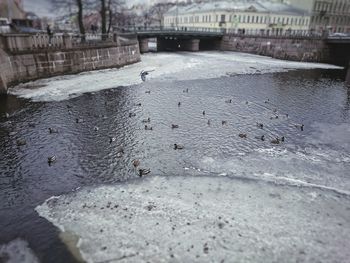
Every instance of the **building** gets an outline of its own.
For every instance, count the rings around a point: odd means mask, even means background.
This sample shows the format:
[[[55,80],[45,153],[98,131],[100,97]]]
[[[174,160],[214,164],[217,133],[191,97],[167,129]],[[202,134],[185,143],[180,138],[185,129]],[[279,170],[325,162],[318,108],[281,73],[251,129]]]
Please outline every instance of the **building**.
[[[350,33],[350,0],[282,0],[286,3],[311,13],[310,29],[319,32],[324,32],[333,33],[337,32],[344,33]]]
[[[26,15],[24,10],[23,9],[23,5],[22,0],[0,0],[0,17],[5,18],[7,18],[11,23],[12,19],[25,19]]]
[[[263,0],[240,0],[228,1],[223,1],[198,3],[182,6],[177,5],[170,9],[164,16],[164,27],[187,28],[201,28],[201,30],[224,30],[227,32],[249,34],[286,35],[284,34],[297,35],[305,35],[309,33],[310,15],[308,11],[304,10],[279,2]]]

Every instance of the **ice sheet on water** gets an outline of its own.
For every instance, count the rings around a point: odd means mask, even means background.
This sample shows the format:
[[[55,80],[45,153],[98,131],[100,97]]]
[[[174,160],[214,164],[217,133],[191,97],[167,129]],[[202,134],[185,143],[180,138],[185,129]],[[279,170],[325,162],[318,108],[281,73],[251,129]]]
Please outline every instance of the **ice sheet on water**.
[[[179,80],[202,79],[213,78],[238,74],[248,74],[277,72],[286,71],[290,69],[331,68],[340,68],[335,66],[323,64],[293,62],[274,59],[267,57],[231,52],[205,52],[195,53],[183,52],[181,53],[160,53],[143,55],[141,62],[118,69],[113,69],[89,72],[81,74],[50,78],[20,85],[10,90],[10,93],[24,98],[28,98],[37,101],[57,101],[64,100],[81,95],[83,93],[118,87],[119,86],[127,86],[141,83],[140,74],[141,70],[154,70],[148,77],[149,80],[164,81]]]
[[[348,245],[348,237],[350,233],[350,197],[335,194],[326,190],[291,187],[231,179],[224,177],[161,177],[155,176],[119,185],[82,189],[76,192],[56,198],[50,199],[36,208],[39,214],[49,220],[55,225],[80,237],[79,248],[84,259],[88,262],[115,262],[121,259],[125,262],[205,262],[231,261],[233,257],[238,262],[248,261],[252,262],[263,261],[273,262],[298,261],[307,262],[321,260],[327,262],[345,262],[350,256]]]
[[[39,263],[38,259],[33,252],[29,247],[27,242],[21,239],[16,239],[6,244],[0,245],[0,262],[15,263],[21,262],[24,263]]]

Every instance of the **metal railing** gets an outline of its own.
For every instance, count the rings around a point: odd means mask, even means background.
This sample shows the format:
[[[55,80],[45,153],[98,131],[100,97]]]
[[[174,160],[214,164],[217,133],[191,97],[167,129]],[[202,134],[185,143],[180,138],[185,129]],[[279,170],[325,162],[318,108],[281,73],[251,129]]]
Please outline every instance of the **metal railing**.
[[[132,27],[122,28],[118,30],[121,32],[125,32],[125,33],[129,32],[137,33],[158,32],[179,32],[184,33],[188,32],[189,33],[193,32],[214,33],[223,34],[226,32],[225,29],[221,28],[212,28],[192,27],[143,27],[139,26],[141,27]]]

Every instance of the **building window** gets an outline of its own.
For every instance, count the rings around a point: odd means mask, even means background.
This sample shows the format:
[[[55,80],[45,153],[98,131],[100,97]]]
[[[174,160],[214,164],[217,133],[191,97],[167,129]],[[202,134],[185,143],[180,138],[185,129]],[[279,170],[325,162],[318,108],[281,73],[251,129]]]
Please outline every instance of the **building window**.
[[[238,18],[238,22],[241,23],[241,15],[239,15]]]
[[[218,22],[218,15],[216,15],[216,22]]]
[[[222,13],[220,22],[225,22],[225,15],[223,14]]]
[[[247,23],[250,23],[250,16],[247,16]]]

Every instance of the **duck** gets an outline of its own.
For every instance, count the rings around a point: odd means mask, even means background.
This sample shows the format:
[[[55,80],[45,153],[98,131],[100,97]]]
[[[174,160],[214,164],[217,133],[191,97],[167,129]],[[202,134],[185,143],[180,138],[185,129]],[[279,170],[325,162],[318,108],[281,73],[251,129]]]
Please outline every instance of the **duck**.
[[[224,101],[227,103],[232,103],[232,99],[230,99],[228,100]]]
[[[24,139],[17,139],[16,142],[17,146],[22,146],[26,145],[26,140]]]
[[[281,138],[282,143],[283,142],[285,141],[285,137],[283,135]]]
[[[149,116],[147,119],[142,120],[143,123],[150,123],[151,120]]]
[[[140,169],[139,168],[138,173],[141,178],[143,175],[146,175],[150,173],[152,171],[149,169]]]
[[[204,111],[201,113],[204,115],[207,113]]]
[[[277,136],[276,139],[271,140],[270,142],[273,144],[280,144],[280,140]]]
[[[247,138],[247,134],[245,133],[240,133],[239,136],[241,138]]]
[[[49,165],[50,165],[55,162],[57,158],[56,157],[55,155],[48,157],[48,161]]]
[[[48,128],[50,134],[54,133],[58,133],[58,130],[53,128]]]
[[[222,121],[222,125],[226,125],[227,123],[227,121]]]
[[[145,125],[145,130],[152,130],[154,129],[150,126]]]
[[[129,114],[129,118],[137,116],[136,115],[136,113],[134,113],[130,112]]]
[[[82,123],[83,121],[83,119],[77,118],[76,119],[76,123]]]
[[[179,125],[173,124],[172,123],[172,127],[171,125],[172,129],[179,128]]]
[[[116,156],[117,158],[121,158],[123,156],[124,152],[125,151],[121,148],[120,148],[117,153]]]
[[[137,103],[137,104],[134,105],[136,106],[142,106],[142,104],[141,103]]]
[[[304,130],[304,124],[297,124],[294,126],[302,131]]]
[[[147,94],[150,94],[151,92],[152,91],[148,90],[144,92]]]
[[[211,123],[209,119],[208,118],[207,124],[210,125]]]
[[[255,138],[262,141],[265,141],[265,135],[261,135],[263,136],[256,136]]]
[[[181,105],[181,102],[178,102],[178,107],[182,106]]]
[[[188,88],[184,90],[183,89],[183,93],[188,93],[189,89]]]
[[[110,143],[114,142],[115,140],[116,142],[116,138],[114,137],[110,137],[109,140]]]
[[[179,145],[175,143],[174,145],[174,149],[176,150],[180,150],[185,148],[183,147],[185,146]]]
[[[247,100],[245,104],[248,105],[249,103]]]
[[[257,127],[263,129],[263,125],[264,127],[263,123],[257,123],[257,125],[256,123]]]
[[[136,168],[140,165],[140,161],[138,159],[134,159],[132,162],[133,166]]]
[[[94,129],[94,131],[98,131],[99,129],[99,127],[95,126]]]

